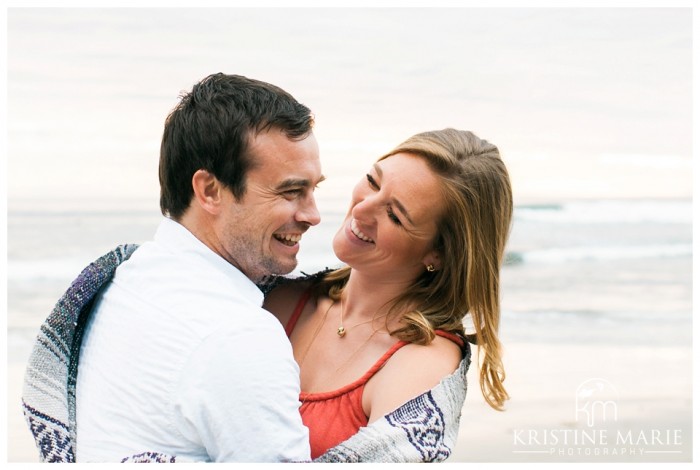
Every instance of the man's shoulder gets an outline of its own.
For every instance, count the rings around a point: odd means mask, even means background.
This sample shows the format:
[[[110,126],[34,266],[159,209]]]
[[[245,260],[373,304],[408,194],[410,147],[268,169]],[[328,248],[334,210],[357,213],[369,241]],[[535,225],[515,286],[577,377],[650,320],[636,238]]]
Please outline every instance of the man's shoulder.
[[[234,306],[239,309],[258,309],[262,301],[262,292],[247,278],[239,272],[233,272],[234,267],[213,264],[209,259],[200,257],[195,253],[176,253],[154,244],[146,243],[139,248],[130,259],[122,264],[115,274],[114,281],[130,291],[154,302],[176,310],[188,310],[201,308],[216,309],[219,305],[223,308]]]

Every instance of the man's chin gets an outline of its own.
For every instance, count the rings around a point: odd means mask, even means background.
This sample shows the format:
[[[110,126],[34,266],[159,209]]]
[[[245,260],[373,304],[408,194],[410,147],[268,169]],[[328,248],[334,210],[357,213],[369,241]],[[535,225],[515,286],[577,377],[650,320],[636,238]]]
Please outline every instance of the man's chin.
[[[269,270],[268,269],[269,275],[285,275],[290,273],[294,271],[298,264],[296,257],[292,259],[276,259],[272,262],[268,264]]]
[[[295,270],[298,264],[296,260],[295,259],[293,263],[289,263],[285,265],[279,269],[277,274],[280,275],[284,275],[289,274]]]

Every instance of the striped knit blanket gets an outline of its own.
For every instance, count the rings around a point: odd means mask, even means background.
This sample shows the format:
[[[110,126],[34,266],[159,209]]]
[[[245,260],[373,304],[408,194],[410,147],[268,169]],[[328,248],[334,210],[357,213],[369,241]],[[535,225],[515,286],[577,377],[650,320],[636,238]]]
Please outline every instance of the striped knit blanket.
[[[29,359],[25,377],[22,402],[25,417],[43,462],[75,462],[76,425],[75,406],[75,392],[80,346],[85,326],[91,312],[95,297],[112,278],[117,267],[131,256],[137,245],[121,245],[89,265],[70,286],[41,327]],[[410,401],[386,416],[361,429],[359,433],[320,456],[316,462],[433,462],[446,460],[456,442],[462,406],[466,396],[466,376],[470,361],[470,352],[467,346],[466,355],[457,370],[434,388]],[[124,457],[123,462],[178,462],[177,456],[164,455],[153,449],[144,449],[140,454]]]
[[[49,462],[75,462],[76,423],[75,418],[75,389],[81,340],[85,325],[91,311],[95,296],[113,276],[117,266],[130,257],[138,245],[122,245],[98,259],[85,268],[60,299],[46,320],[41,326],[26,368],[22,401],[24,414],[39,451],[41,461]]]

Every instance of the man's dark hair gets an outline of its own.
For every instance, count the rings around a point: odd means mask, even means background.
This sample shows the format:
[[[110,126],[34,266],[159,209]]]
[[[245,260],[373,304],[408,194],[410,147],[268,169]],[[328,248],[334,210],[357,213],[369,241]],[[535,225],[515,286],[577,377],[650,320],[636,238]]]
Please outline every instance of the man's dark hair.
[[[241,76],[218,73],[207,77],[193,87],[192,91],[183,95],[180,102],[166,119],[162,141],[159,166],[160,194],[160,206],[163,214],[177,220],[184,214],[193,197],[192,178],[194,173],[201,169],[208,171],[229,188],[237,200],[245,194],[246,173],[256,164],[246,152],[249,138],[272,128],[279,128],[291,139],[303,139],[310,133],[313,125],[313,116],[308,108],[295,100],[289,93],[271,84]]]

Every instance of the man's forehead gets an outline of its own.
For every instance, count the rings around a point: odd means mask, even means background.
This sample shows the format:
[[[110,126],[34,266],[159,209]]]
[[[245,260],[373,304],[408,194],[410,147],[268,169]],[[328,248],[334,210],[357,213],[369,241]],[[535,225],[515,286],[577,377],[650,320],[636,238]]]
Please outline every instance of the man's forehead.
[[[264,163],[262,160],[278,160],[284,158],[291,158],[304,160],[308,159],[315,160],[319,158],[318,145],[313,132],[302,138],[290,138],[282,131],[278,129],[272,129],[249,137],[247,144],[246,152],[251,160],[259,160]]]

